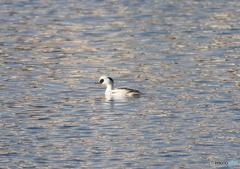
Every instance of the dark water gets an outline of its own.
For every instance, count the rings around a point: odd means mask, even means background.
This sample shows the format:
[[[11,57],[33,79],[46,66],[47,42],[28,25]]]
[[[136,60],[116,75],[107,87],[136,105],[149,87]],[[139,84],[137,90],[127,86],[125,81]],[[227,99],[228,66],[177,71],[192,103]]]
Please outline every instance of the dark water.
[[[0,5],[0,108],[1,115],[0,156],[0,168],[139,168],[239,168],[239,165],[210,165],[210,161],[236,161],[240,163],[239,152],[240,70],[239,72],[240,41],[239,2],[219,0],[201,1],[196,0],[170,1],[112,1],[42,0],[14,1],[1,0]],[[122,100],[106,101],[104,97],[104,86],[99,86],[94,84],[101,75],[110,75],[116,82],[116,86],[126,86],[135,88],[146,94],[141,97]]]

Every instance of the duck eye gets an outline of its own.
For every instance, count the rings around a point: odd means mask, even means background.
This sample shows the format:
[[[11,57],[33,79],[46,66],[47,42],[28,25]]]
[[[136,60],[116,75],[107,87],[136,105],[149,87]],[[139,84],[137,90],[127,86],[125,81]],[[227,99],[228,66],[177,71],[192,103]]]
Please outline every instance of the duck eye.
[[[102,84],[104,81],[104,79],[102,79],[98,82]]]

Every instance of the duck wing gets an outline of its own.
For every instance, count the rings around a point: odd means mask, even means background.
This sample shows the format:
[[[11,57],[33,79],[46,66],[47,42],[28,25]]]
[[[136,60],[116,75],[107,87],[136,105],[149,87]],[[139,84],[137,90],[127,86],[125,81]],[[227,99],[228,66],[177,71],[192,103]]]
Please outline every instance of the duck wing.
[[[132,89],[125,87],[119,87],[121,88],[116,88],[122,90],[127,90],[127,93],[131,93],[140,94],[142,93],[137,90],[133,89]]]

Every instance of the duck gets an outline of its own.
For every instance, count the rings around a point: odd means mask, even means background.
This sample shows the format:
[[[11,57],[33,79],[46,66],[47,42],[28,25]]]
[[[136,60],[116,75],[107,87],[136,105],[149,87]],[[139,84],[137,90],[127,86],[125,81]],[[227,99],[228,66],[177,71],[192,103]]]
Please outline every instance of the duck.
[[[101,76],[98,81],[98,82],[94,83],[97,84],[101,84],[106,85],[105,97],[106,96],[119,96],[124,97],[122,96],[133,97],[139,97],[142,93],[137,90],[128,88],[126,87],[114,88],[114,81],[111,77],[107,76]]]

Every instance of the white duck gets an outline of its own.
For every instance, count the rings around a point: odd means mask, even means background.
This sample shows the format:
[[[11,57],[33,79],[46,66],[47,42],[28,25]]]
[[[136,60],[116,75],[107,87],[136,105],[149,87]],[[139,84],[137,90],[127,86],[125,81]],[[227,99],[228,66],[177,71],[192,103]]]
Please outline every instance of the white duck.
[[[105,92],[105,96],[116,96],[123,97],[121,96],[135,97],[139,97],[139,95],[143,94],[137,90],[131,89],[124,87],[114,89],[114,82],[112,78],[110,77],[105,76],[101,76],[98,82],[94,83],[97,84],[105,84],[107,87]]]

